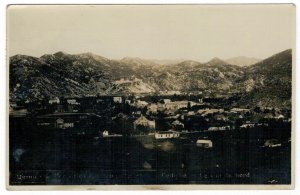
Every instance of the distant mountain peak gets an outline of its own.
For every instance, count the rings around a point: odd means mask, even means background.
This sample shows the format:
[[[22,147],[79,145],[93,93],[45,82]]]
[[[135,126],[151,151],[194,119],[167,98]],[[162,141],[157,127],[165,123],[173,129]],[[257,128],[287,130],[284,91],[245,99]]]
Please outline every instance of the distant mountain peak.
[[[210,60],[211,61],[222,61],[220,58],[216,57],[215,57]]]
[[[210,61],[209,61],[205,64],[212,65],[228,65],[229,63],[217,57],[212,58]]]
[[[290,49],[288,49],[278,53],[271,56],[270,57],[258,62],[259,63],[253,64],[253,65],[249,67],[251,69],[255,67],[264,68],[274,68],[276,66],[281,67],[284,65],[280,64],[283,62],[290,61],[289,65],[293,64],[292,63],[292,50]]]
[[[122,62],[126,64],[137,65],[141,65],[150,66],[157,65],[156,63],[151,60],[139,58],[140,57],[128,57],[128,56],[123,58],[119,61]]]
[[[82,56],[85,57],[83,56],[93,57],[100,56],[90,52],[84,52],[86,53],[81,53],[76,55]]]
[[[68,53],[61,51],[59,51],[53,54],[54,55],[58,57],[62,57],[63,56],[70,55]]]
[[[257,63],[262,60],[256,58],[250,57],[240,56],[236,56],[238,57],[234,57],[226,60],[229,64],[235,65],[243,67],[244,66],[249,66]]]
[[[90,52],[85,52],[87,53],[83,53],[76,55],[80,57],[92,58],[99,61],[108,61],[109,59],[104,57]]]

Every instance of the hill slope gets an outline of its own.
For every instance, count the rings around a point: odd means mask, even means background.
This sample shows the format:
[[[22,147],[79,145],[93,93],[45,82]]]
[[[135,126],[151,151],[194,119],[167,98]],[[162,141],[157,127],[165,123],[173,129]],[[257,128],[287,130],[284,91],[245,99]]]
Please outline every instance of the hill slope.
[[[248,67],[246,69],[243,83],[246,91],[248,92],[241,101],[242,104],[246,104],[248,102],[252,105],[266,106],[289,107],[291,103],[292,85],[292,50],[286,50],[270,57],[258,63]],[[250,99],[252,101],[247,101]]]

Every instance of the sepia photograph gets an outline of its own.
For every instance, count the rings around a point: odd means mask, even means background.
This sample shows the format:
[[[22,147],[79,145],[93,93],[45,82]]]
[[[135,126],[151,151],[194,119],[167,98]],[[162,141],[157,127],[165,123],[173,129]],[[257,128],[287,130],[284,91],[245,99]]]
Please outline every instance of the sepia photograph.
[[[217,186],[239,186],[243,189],[250,187],[268,189],[275,187],[282,189],[291,189],[294,185],[294,104],[293,100],[296,34],[296,7],[292,4],[170,5],[8,5],[7,10],[7,73],[8,77],[7,104],[7,177],[8,189],[33,189],[37,186],[41,189],[53,186],[82,186],[85,190],[89,186],[119,188],[137,187],[166,189],[190,187],[198,189]]]

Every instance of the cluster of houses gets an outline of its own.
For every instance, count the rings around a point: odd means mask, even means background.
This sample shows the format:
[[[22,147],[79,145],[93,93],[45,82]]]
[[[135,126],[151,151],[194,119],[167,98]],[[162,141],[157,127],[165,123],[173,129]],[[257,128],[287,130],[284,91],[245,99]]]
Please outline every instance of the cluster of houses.
[[[50,99],[46,102],[40,103],[40,102],[28,104],[26,107],[37,114],[37,125],[41,127],[47,127],[61,129],[75,128],[91,124],[92,127],[87,129],[95,128],[94,131],[103,133],[105,131],[112,133],[125,134],[146,134],[156,132],[163,132],[156,135],[161,138],[170,137],[178,137],[175,132],[206,131],[222,131],[238,129],[252,128],[262,126],[268,126],[268,120],[280,120],[284,122],[291,122],[291,117],[289,112],[284,112],[280,109],[268,108],[250,109],[234,107],[229,109],[220,107],[218,104],[204,101],[202,97],[190,99],[186,97],[178,99],[158,97],[152,99],[136,96],[131,96],[127,97],[121,96],[101,96],[97,97],[71,98],[63,98],[55,97]]]

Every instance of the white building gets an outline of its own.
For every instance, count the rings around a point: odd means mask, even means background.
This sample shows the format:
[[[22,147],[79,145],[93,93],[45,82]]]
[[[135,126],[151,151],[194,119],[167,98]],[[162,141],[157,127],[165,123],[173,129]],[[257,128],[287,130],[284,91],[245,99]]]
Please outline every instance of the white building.
[[[178,138],[180,136],[179,132],[173,131],[159,131],[161,132],[156,132],[155,135],[155,139],[165,139]]]
[[[230,126],[219,126],[217,127],[210,127],[209,126],[208,131],[219,131],[230,130]]]
[[[74,123],[69,122],[65,123],[63,119],[60,118],[56,120],[55,124],[55,128],[64,129],[69,128],[73,128],[74,127]]]
[[[233,108],[229,111],[232,113],[245,113],[250,112],[250,109],[237,108]]]
[[[241,124],[240,128],[251,128],[255,127],[255,124],[253,123],[247,123],[242,125]]]
[[[281,114],[277,115],[273,118],[278,119],[284,119],[284,116]]]
[[[210,114],[221,113],[225,112],[224,111],[224,109],[204,109],[206,110],[201,109],[201,112],[199,109],[198,112],[200,114],[202,114],[200,115],[204,117]]]
[[[122,103],[122,97],[113,97],[113,101],[116,103]]]
[[[73,105],[79,105],[79,103],[75,100],[77,99],[67,99],[67,103]]]
[[[165,101],[169,99],[167,99],[163,101],[165,102],[163,103],[158,103],[158,110],[161,111],[170,111],[174,112],[179,109],[183,108],[187,108],[188,107],[189,101],[176,101],[172,102],[170,101]],[[195,103],[191,102],[190,103],[191,106],[195,105]]]
[[[199,147],[208,148],[212,148],[213,146],[213,144],[211,140],[203,139],[198,139],[196,143],[197,146]]]
[[[109,135],[109,134],[108,130],[104,130],[102,134],[103,136],[104,137]]]
[[[163,99],[163,103],[170,103],[172,101],[169,99]]]
[[[54,98],[49,100],[49,104],[59,104],[60,103],[60,99],[57,97]]]

